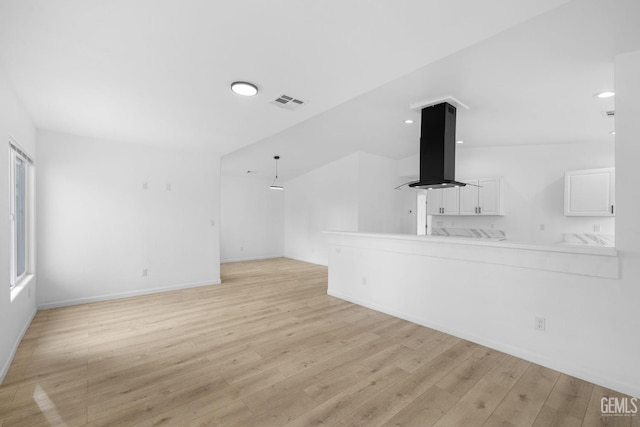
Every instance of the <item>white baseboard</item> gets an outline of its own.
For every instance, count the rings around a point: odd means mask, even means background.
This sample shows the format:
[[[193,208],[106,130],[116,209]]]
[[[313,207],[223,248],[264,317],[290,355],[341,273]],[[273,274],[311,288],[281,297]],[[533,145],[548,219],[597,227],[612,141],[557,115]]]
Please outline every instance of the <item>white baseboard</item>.
[[[38,309],[34,308],[33,312],[32,312],[15,341],[8,358],[0,371],[0,384],[2,384],[7,373],[14,358],[18,348],[25,334],[34,318],[37,313]]]
[[[284,257],[287,258],[302,262],[318,265],[328,266],[328,265],[324,263],[320,263],[314,260],[307,259],[299,257],[288,255],[285,254]]]
[[[281,258],[285,256],[281,254],[273,254],[275,255],[259,256],[246,257],[238,258],[233,258],[221,260],[220,263],[225,263],[240,262],[245,261],[262,260],[266,259]]]
[[[631,396],[640,398],[640,385],[628,383],[621,380],[604,377],[593,372],[578,368],[569,363],[559,362],[521,348],[456,329],[423,318],[417,317],[374,303],[350,296],[334,290],[328,289],[327,294],[361,306],[365,307],[424,326],[497,350],[534,363],[566,374]]]
[[[44,310],[68,306],[84,304],[118,299],[157,293],[204,286],[221,284],[220,278],[208,281],[174,285],[164,287],[147,289],[96,296],[74,299],[41,303],[37,306],[39,310]]]

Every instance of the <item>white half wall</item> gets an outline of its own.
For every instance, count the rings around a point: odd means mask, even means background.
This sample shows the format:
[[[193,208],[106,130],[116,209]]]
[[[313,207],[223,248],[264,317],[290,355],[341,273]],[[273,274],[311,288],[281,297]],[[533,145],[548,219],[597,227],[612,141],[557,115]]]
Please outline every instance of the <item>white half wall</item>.
[[[248,174],[241,176],[223,174],[221,178],[221,261],[226,262],[279,257],[284,256],[284,205],[285,191],[272,190],[268,188],[272,181],[272,177],[267,181],[259,177]]]
[[[554,243],[562,241],[563,233],[593,233],[596,225],[601,227],[601,234],[615,235],[615,218],[605,217],[564,217],[564,171],[610,167],[616,166],[614,136],[606,135],[611,140],[599,143],[572,143],[483,147],[459,147],[456,151],[456,180],[502,176],[505,207],[505,216],[433,216],[433,227],[476,228],[495,228],[505,231],[509,240],[524,242]],[[419,161],[417,155],[398,162],[398,172],[406,175],[417,174]]]
[[[219,226],[220,197],[219,192],[219,156],[213,153],[157,148],[143,145],[100,140],[54,132],[42,131],[38,134],[39,165],[37,182],[38,226],[38,270],[41,278],[38,302],[41,309],[196,286],[220,283]]]
[[[631,337],[636,336],[636,315],[632,307],[638,303],[622,300],[625,284],[616,279],[587,276],[597,264],[607,265],[601,257],[506,248],[487,243],[483,246],[465,245],[458,241],[448,242],[444,238],[433,243],[427,238],[413,237],[416,241],[394,240],[388,235],[364,234],[360,236],[330,236],[329,294],[374,309],[481,344],[613,389],[640,396],[640,375],[635,367],[640,356],[640,343]],[[584,274],[549,271],[549,259],[564,269],[570,264],[562,262],[567,256],[570,262],[575,258],[593,258],[584,260]],[[534,329],[536,317],[546,318],[546,330],[542,332]]]
[[[10,236],[11,222],[8,214],[10,210],[9,173],[9,136],[13,137],[28,153],[35,161],[37,174],[38,162],[36,154],[36,131],[34,126],[11,87],[5,79],[4,75],[0,74],[0,133],[2,137],[2,145],[0,149],[0,212],[2,212],[0,224],[0,288],[0,384],[5,376],[22,337],[26,331],[37,309],[36,302],[36,282],[39,278],[37,273],[21,291],[11,301],[10,288]]]

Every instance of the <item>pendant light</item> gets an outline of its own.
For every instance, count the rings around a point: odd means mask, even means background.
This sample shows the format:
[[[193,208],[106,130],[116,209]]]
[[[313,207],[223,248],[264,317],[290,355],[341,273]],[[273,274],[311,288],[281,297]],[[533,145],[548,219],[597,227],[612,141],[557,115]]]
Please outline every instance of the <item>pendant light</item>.
[[[269,188],[275,190],[283,190],[285,189],[281,186],[276,184],[278,177],[278,161],[280,158],[280,156],[274,156],[275,164],[275,177],[273,182]]]

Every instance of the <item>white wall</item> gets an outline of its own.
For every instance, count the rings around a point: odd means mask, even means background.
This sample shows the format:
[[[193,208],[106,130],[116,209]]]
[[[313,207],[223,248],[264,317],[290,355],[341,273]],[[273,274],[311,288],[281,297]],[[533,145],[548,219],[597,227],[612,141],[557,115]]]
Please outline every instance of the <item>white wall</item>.
[[[411,189],[398,190],[394,189],[407,181],[397,176],[397,161],[368,153],[361,152],[357,154],[359,159],[358,210],[358,232],[373,232],[411,234],[416,234],[416,209],[415,190]]]
[[[6,374],[13,356],[22,337],[36,311],[36,284],[37,274],[20,292],[12,302],[10,294],[10,263],[9,246],[10,236],[9,203],[10,199],[9,186],[9,154],[8,143],[10,134],[32,157],[38,169],[38,160],[36,156],[36,132],[33,125],[10,86],[5,79],[4,75],[0,74],[0,133],[2,137],[2,146],[0,146],[0,212],[2,212],[0,226],[0,283],[0,383]]]
[[[564,217],[564,171],[599,168],[615,166],[614,136],[609,142],[599,143],[578,143],[484,147],[461,147],[457,148],[456,167],[456,179],[461,180],[475,178],[502,176],[504,187],[505,217],[486,216],[435,216],[433,226],[488,228],[493,224],[495,228],[505,230],[509,240],[528,242],[542,242],[549,243],[562,241],[562,233],[594,233],[594,225],[600,225],[602,234],[615,235],[615,219],[604,217]],[[418,156],[399,161],[399,171],[406,174],[418,170]],[[543,224],[544,230],[540,229]]]
[[[284,253],[286,257],[323,265],[327,265],[327,245],[324,230],[358,231],[358,154],[355,153],[288,181],[284,183],[285,191],[285,242]]]
[[[331,230],[416,234],[416,209],[415,192],[393,189],[403,183],[403,179],[397,176],[395,160],[362,152],[357,152],[291,180],[285,183],[285,257],[326,265],[328,261],[326,238],[322,231]]]
[[[99,140],[59,133],[42,131],[38,135],[39,165],[37,182],[38,226],[38,270],[41,277],[38,298],[40,307],[51,307],[154,292],[176,288],[219,283],[219,156],[209,153],[157,148],[142,145]],[[146,268],[149,274],[144,278],[141,271]]]
[[[616,199],[617,206],[616,223],[616,246],[622,254],[621,281],[613,283],[607,290],[606,303],[602,304],[594,294],[591,299],[592,311],[601,314],[597,317],[603,321],[595,332],[605,344],[616,343],[607,350],[610,357],[603,360],[616,373],[616,377],[625,377],[636,386],[635,394],[640,397],[640,371],[635,367],[640,359],[640,340],[631,338],[638,335],[640,328],[640,317],[637,310],[640,305],[640,197],[640,169],[637,164],[640,157],[640,120],[640,105],[638,101],[640,97],[640,50],[616,57],[615,66],[616,102]]]
[[[636,368],[640,355],[640,317],[637,310],[640,305],[640,171],[637,164],[640,154],[640,106],[637,101],[640,96],[640,51],[616,57],[616,196],[617,200],[616,245],[619,252],[620,279],[612,279],[445,258],[437,256],[415,256],[391,250],[384,245],[362,249],[350,246],[331,252],[329,287],[345,298],[484,344],[619,391],[640,397],[640,371]],[[546,317],[546,332],[534,331],[535,316]],[[366,287],[362,285],[362,276],[367,278]],[[602,166],[585,164],[579,167]]]
[[[284,256],[284,205],[285,191],[270,190],[271,179],[267,182],[260,178],[249,174],[241,176],[223,174],[221,178],[221,222],[220,226],[221,238],[221,261],[224,262],[266,258],[280,257]]]

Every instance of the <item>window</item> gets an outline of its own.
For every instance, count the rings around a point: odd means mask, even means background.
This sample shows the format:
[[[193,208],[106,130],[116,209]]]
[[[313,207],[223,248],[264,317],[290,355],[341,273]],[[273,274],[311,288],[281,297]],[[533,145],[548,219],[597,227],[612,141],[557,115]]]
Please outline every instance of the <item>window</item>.
[[[10,274],[10,287],[14,287],[32,271],[32,238],[32,228],[31,211],[33,186],[32,177],[32,159],[14,142],[10,140],[10,210],[11,225]]]

